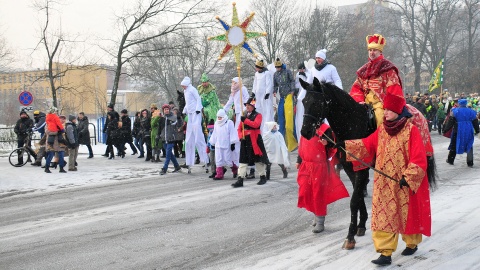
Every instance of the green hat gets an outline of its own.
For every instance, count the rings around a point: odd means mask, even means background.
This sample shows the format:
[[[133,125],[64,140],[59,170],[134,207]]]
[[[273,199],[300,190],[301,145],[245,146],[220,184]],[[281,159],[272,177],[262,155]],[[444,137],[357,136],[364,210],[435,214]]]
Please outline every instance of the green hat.
[[[201,81],[202,83],[210,81],[209,80],[209,79],[206,73],[203,73],[201,77]]]

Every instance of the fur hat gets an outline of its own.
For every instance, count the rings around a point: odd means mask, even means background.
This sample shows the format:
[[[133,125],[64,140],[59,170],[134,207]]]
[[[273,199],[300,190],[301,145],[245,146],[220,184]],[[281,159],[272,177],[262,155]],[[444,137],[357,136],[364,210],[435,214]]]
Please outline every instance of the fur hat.
[[[315,55],[316,58],[320,58],[325,60],[326,58],[326,54],[327,50],[326,49],[322,49],[322,50],[317,51]]]
[[[184,78],[181,83],[182,86],[189,86],[191,83],[191,79],[188,77],[184,77]]]
[[[282,67],[282,63],[283,64],[280,60],[279,58],[276,58],[275,62],[274,60],[274,65],[276,68],[281,67]]]
[[[203,73],[200,80],[201,82],[202,83],[209,82],[209,78],[206,73]]]
[[[383,101],[384,102],[383,107],[385,109],[387,109],[394,112],[398,114],[401,114],[403,110],[403,109],[406,105],[406,103],[405,98],[392,94],[387,93]]]
[[[54,113],[58,111],[59,110],[55,107],[53,106],[49,108],[49,112],[52,113]]]
[[[379,50],[383,52],[383,49],[386,44],[386,40],[382,35],[378,34],[373,34],[375,35],[369,35],[366,37],[367,47],[369,49],[375,49]]]
[[[72,121],[76,119],[75,115],[69,115],[68,118],[69,121]]]
[[[263,69],[265,66],[265,64],[263,60],[257,59],[255,63],[255,67],[261,69]]]

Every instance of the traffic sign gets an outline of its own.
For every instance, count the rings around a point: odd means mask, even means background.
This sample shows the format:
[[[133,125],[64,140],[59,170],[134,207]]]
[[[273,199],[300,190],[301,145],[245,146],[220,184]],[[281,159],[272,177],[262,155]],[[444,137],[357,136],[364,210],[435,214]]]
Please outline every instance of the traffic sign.
[[[26,91],[22,92],[21,92],[18,98],[21,105],[27,106],[31,104],[32,104],[33,100],[33,96],[30,92]]]
[[[33,106],[20,106],[19,109],[19,111],[33,111]]]

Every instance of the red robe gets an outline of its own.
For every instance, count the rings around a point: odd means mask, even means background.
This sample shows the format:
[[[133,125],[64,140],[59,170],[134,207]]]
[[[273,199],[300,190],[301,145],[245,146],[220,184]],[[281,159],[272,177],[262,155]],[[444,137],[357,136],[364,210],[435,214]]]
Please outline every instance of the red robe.
[[[328,159],[335,155],[336,149],[329,149],[327,154],[325,146],[321,142],[320,137],[330,126],[323,124],[316,131],[317,135],[308,140],[302,136],[299,148],[299,155],[302,160],[298,172],[297,181],[299,186],[298,205],[299,208],[304,208],[318,216],[325,216],[327,213],[327,205],[338,200],[349,196],[348,192],[339,177],[335,172],[334,163]]]
[[[426,173],[427,165],[426,151],[418,128],[408,121],[403,128],[395,136],[390,136],[385,130],[384,125],[380,126],[375,132],[365,139],[345,141],[346,150],[361,159],[370,159],[375,158],[375,168],[398,180],[404,176],[410,188],[405,187],[400,190],[399,183],[374,172],[374,186],[372,200],[372,216],[371,223],[372,231],[381,231],[393,233],[431,235],[431,218],[429,188],[428,178]],[[347,154],[347,162],[354,159]]]

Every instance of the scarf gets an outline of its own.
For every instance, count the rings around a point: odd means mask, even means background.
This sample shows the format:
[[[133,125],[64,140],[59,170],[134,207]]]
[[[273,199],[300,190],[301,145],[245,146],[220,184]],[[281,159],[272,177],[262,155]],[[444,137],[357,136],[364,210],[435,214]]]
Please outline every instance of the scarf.
[[[225,125],[228,119],[227,117],[223,117],[222,120],[218,120],[218,117],[215,123],[216,125],[221,126]]]
[[[231,96],[234,97],[234,96],[240,89],[239,85],[238,83],[234,83],[233,85],[232,83],[231,90]]]
[[[325,60],[325,61],[322,62],[322,64],[319,64],[315,63],[314,67],[319,71],[320,71],[327,65],[331,63],[329,62]]]
[[[404,107],[401,114],[396,119],[392,121],[388,121],[384,119],[383,123],[386,131],[390,136],[394,136],[401,130],[402,130],[406,123],[408,119],[412,117],[412,114],[409,113],[407,108],[405,105]]]
[[[357,73],[358,77],[364,80],[366,80],[372,78],[376,78],[380,76],[382,74],[390,70],[390,69],[394,69],[398,75],[398,70],[394,65],[393,63],[386,59],[384,59],[383,55],[380,55],[380,56],[368,62],[357,71]],[[402,84],[400,80],[400,85]]]

